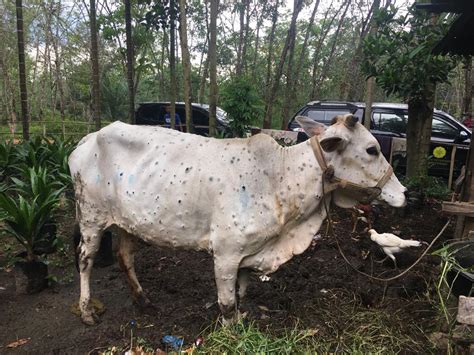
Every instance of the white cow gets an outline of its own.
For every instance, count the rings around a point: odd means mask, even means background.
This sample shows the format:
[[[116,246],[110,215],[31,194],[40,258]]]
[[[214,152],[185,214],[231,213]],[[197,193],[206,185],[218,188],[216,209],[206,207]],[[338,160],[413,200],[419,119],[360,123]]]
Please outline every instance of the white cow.
[[[281,147],[269,136],[260,134],[247,139],[213,139],[157,127],[135,126],[117,122],[85,137],[70,156],[69,163],[75,186],[77,212],[82,238],[78,249],[81,285],[80,306],[83,323],[92,324],[97,320],[89,304],[90,298],[89,280],[94,257],[99,247],[102,233],[108,228],[115,228],[120,237],[119,261],[126,273],[136,300],[140,303],[149,303],[136,277],[132,246],[138,238],[160,247],[203,249],[213,253],[219,306],[225,320],[232,320],[236,313],[236,292],[240,298],[244,297],[250,270],[265,274],[272,273],[294,256],[305,251],[326,217],[326,213],[323,202],[323,169],[327,202],[332,198],[336,205],[347,208],[356,204],[364,191],[372,193],[376,184],[380,194],[372,195],[396,207],[405,205],[405,189],[391,172],[391,168],[381,153],[378,141],[350,115],[337,117],[333,125],[328,127],[301,116],[298,121],[312,138],[304,143],[289,147]]]

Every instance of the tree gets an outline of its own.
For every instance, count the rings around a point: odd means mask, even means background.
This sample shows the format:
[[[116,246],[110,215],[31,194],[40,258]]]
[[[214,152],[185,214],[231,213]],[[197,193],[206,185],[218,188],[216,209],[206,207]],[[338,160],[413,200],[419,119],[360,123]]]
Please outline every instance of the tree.
[[[296,21],[299,14],[302,8],[303,4],[303,0],[294,0],[294,5],[292,17],[290,25],[288,31],[284,47],[283,47],[281,55],[279,64],[268,96],[266,104],[266,110],[263,123],[263,128],[271,128],[272,122],[273,109],[273,105],[279,86],[281,77],[283,72],[283,68],[285,63],[288,52],[293,45],[295,40],[296,34]]]
[[[191,120],[192,116],[191,99],[191,70],[190,55],[189,51],[187,38],[186,9],[186,0],[179,0],[180,16],[179,15],[180,26],[179,28],[182,57],[183,66],[184,86],[184,99],[185,103],[186,125],[187,132],[191,133],[193,129]]]
[[[209,135],[213,137],[216,133],[216,121],[217,99],[218,92],[217,81],[217,55],[216,51],[217,39],[217,20],[218,6],[219,0],[210,0],[210,21],[209,30],[210,34],[209,47],[209,76],[210,80],[209,105]]]
[[[124,0],[125,10],[126,41],[127,63],[127,76],[129,103],[129,120],[131,124],[135,123],[135,103],[135,95],[133,67],[134,55],[132,34],[131,15],[131,7],[130,0]]]
[[[260,97],[259,98],[257,87],[250,77],[241,75],[239,76],[235,76],[224,83],[221,91],[220,100],[220,106],[227,112],[233,134],[238,137],[243,137],[245,133],[251,125],[256,123],[262,112],[263,103]]]
[[[95,0],[90,0],[90,7],[89,11],[90,23],[90,44],[91,48],[90,53],[90,58],[92,66],[92,116],[95,123],[96,130],[99,130],[101,128],[100,105],[100,86],[99,69],[98,46],[97,30],[96,15],[96,4]]]
[[[26,78],[25,58],[24,41],[23,13],[22,0],[16,0],[17,33],[18,54],[19,62],[18,61],[19,69],[19,77],[20,87],[21,105],[22,117],[23,133],[23,137],[25,140],[29,140],[29,125],[28,104]]]
[[[441,38],[447,29],[448,22],[446,18],[435,18],[417,9],[413,5],[406,14],[396,17],[397,12],[393,6],[387,9],[380,9],[376,17],[378,32],[367,37],[364,46],[365,61],[363,67],[365,74],[376,77],[376,83],[384,89],[387,95],[396,94],[408,101],[409,115],[407,127],[407,177],[413,177],[417,176],[422,177],[427,175],[428,154],[431,136],[432,117],[436,84],[447,80],[449,72],[455,66],[454,58],[431,55],[431,51],[434,46]]]
[[[294,107],[296,99],[296,88],[299,76],[302,70],[304,59],[306,55],[309,37],[312,31],[316,14],[319,6],[320,0],[316,0],[313,9],[306,31],[299,58],[296,65],[296,71],[293,67],[293,53],[295,45],[292,45],[290,51],[290,56],[287,67],[287,83],[285,93],[285,98],[282,113],[282,122],[281,129],[286,130],[290,117],[290,108]]]
[[[472,113],[472,106],[474,83],[474,75],[472,69],[472,57],[467,55],[464,59],[464,91],[462,109],[463,107],[463,113]]]
[[[176,94],[177,89],[176,80],[177,82],[176,73],[176,55],[175,48],[176,42],[175,38],[176,32],[176,13],[175,0],[169,0],[170,22],[170,45],[169,56],[170,78],[170,99],[171,109],[170,113],[171,123],[171,128],[175,129],[176,121],[175,112]]]

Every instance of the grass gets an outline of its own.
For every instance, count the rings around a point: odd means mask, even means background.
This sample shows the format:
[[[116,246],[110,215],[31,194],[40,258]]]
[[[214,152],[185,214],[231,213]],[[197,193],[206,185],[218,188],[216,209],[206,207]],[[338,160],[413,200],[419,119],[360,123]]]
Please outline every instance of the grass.
[[[213,330],[205,336],[205,341],[203,346],[197,349],[198,354],[214,353],[229,354],[237,353],[254,354],[268,354],[272,353],[285,354],[309,352],[315,351],[315,340],[314,336],[318,330],[296,328],[285,331],[285,334],[278,336],[273,336],[266,332],[259,330],[255,323],[251,322],[240,321],[239,323],[225,327],[215,325]]]
[[[260,328],[256,323],[243,321],[228,327],[220,327],[216,325],[204,332],[203,336],[205,340],[204,345],[196,352],[204,354],[212,353],[235,354],[281,354],[304,353],[335,353],[368,354],[424,353],[430,352],[430,345],[424,330],[421,326],[410,321],[406,314],[410,312],[399,307],[367,308],[361,305],[356,299],[348,297],[346,301],[340,298],[316,309],[308,310],[316,319],[320,319],[318,328],[307,328],[299,322],[291,329],[286,328],[279,331]],[[419,306],[423,307],[427,304],[420,302]]]

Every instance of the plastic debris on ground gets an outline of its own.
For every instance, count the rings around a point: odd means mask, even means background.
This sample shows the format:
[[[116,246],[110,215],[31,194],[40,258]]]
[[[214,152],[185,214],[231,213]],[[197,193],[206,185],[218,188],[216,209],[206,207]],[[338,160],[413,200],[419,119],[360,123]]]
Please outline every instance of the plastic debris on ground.
[[[270,281],[270,277],[266,275],[262,275],[260,277],[259,275],[259,279],[262,281],[260,282],[266,282]]]
[[[162,342],[167,346],[169,346],[176,350],[180,349],[183,345],[184,344],[184,340],[181,338],[175,336],[169,335],[167,335],[162,338]]]

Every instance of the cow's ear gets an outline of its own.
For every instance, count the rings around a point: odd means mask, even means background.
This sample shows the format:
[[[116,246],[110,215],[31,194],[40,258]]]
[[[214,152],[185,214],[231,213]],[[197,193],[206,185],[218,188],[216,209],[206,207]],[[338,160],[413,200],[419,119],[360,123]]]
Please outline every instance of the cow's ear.
[[[340,150],[344,148],[345,144],[345,140],[341,137],[337,136],[335,136],[331,137],[325,138],[320,141],[320,144],[322,148],[325,152],[332,152],[336,150]]]
[[[310,137],[315,136],[322,135],[320,134],[324,133],[327,127],[325,125],[315,121],[307,117],[303,116],[297,116],[295,119],[297,122],[304,130]]]

